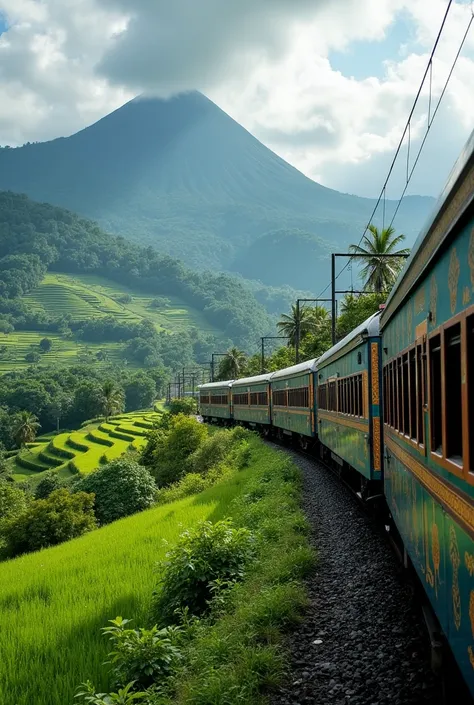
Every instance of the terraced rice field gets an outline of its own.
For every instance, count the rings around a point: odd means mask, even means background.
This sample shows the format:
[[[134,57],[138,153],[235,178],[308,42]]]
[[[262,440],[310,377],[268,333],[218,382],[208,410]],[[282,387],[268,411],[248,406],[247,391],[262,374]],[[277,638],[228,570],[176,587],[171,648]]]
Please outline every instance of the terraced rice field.
[[[38,481],[47,471],[55,469],[61,477],[66,478],[77,473],[86,474],[96,469],[103,463],[108,462],[121,456],[129,449],[139,449],[145,445],[147,432],[159,418],[160,414],[155,412],[137,412],[111,417],[108,422],[90,424],[78,431],[61,433],[57,435],[46,437],[39,437],[34,444],[30,444],[27,450],[17,454],[9,461],[13,467],[13,478],[19,482],[29,478]]]
[[[71,315],[75,320],[111,315],[120,319],[137,320],[148,318],[154,322],[158,330],[179,331],[194,326],[206,331],[217,332],[207,322],[200,312],[186,305],[178,297],[155,297],[169,300],[159,308],[151,308],[150,304],[154,297],[94,275],[73,275],[48,273],[41,284],[25,298],[31,306],[56,315],[60,312]],[[127,294],[132,300],[128,303],[122,303],[118,300]]]
[[[41,284],[24,298],[30,307],[54,315],[69,315],[76,321],[113,315],[116,319],[139,322],[145,318],[152,320],[157,330],[173,333],[185,331],[192,327],[218,335],[220,331],[211,327],[200,312],[186,305],[176,297],[156,297],[163,300],[163,307],[153,309],[150,305],[154,297],[120,285],[103,278],[90,275],[73,276],[65,274],[51,273],[46,275]],[[53,344],[51,352],[41,355],[41,364],[73,364],[79,362],[81,354],[87,349],[94,355],[100,350],[107,351],[108,360],[104,363],[95,363],[99,365],[121,362],[122,343],[92,343],[85,345],[76,341],[43,331],[37,332],[19,331],[9,335],[0,334],[0,373],[27,368],[30,364],[25,361],[25,356],[33,347],[37,352],[40,339],[47,337],[51,339]],[[131,297],[130,303],[120,303],[119,299],[126,295]]]
[[[37,352],[40,340],[46,337],[52,341],[52,348],[49,353],[41,354],[40,364],[78,364],[82,356],[88,349],[94,356],[99,350],[105,350],[107,354],[107,363],[95,363],[99,366],[112,363],[118,363],[122,361],[122,347],[120,343],[91,343],[85,344],[50,333],[46,331],[40,332],[19,331],[6,335],[0,333],[0,373],[29,367],[29,363],[25,359],[25,355],[34,347]]]

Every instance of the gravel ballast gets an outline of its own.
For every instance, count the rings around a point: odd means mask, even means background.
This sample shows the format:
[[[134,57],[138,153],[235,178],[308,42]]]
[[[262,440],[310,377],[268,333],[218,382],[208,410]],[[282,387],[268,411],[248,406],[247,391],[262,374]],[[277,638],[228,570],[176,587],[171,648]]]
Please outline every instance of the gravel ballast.
[[[431,671],[428,638],[419,604],[414,600],[412,587],[383,534],[374,521],[364,514],[357,501],[329,470],[316,461],[288,450],[304,474],[303,509],[311,525],[311,542],[318,554],[317,569],[308,581],[310,605],[302,623],[289,635],[287,647],[290,653],[289,677],[283,688],[271,697],[271,705],[299,705],[303,703],[345,705],[442,705],[441,684]]]

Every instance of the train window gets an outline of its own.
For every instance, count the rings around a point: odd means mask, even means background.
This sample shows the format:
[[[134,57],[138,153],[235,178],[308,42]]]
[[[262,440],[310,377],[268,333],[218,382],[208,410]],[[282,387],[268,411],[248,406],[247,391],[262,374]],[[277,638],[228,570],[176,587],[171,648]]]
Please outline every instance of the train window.
[[[358,390],[359,408],[359,416],[362,417],[364,416],[363,399],[363,378],[361,374],[360,373],[357,377]]]
[[[234,405],[248,405],[249,401],[248,400],[248,394],[247,392],[245,393],[241,393],[233,394],[233,401]]]
[[[416,374],[416,350],[415,348],[409,351],[408,361],[409,401],[409,432],[410,438],[416,441],[418,440],[417,427],[417,405],[421,405],[421,399],[417,399]]]
[[[200,403],[203,404],[209,404],[209,395],[201,395],[200,398]]]
[[[273,404],[276,406],[287,406],[287,395],[286,390],[274,390],[273,393]]]
[[[425,401],[426,388],[424,380],[424,376],[423,369],[427,367],[424,358],[424,346],[420,345],[417,345],[416,350],[416,397],[417,401],[416,424],[417,433],[416,437],[419,444],[424,444],[423,409]]]
[[[468,404],[468,440],[470,456],[468,464],[468,471],[474,473],[474,314],[466,319],[467,348],[466,353],[467,394]]]
[[[264,392],[250,392],[250,405],[267,406],[268,404],[268,396],[266,391]]]
[[[462,399],[461,347],[461,327],[459,323],[445,330],[444,347],[445,345],[444,364],[445,404],[446,438],[446,457],[462,466],[463,457]]]
[[[318,407],[322,409],[327,409],[327,384],[319,384],[318,387]]]
[[[338,385],[338,408],[339,412],[342,412],[343,406],[343,390],[344,384],[343,386],[343,381],[341,380]]]
[[[288,406],[293,407],[309,407],[309,390],[307,386],[303,388],[289,389],[288,392]]]
[[[442,389],[441,366],[441,339],[439,334],[430,340],[429,352],[430,360],[430,390],[431,394],[430,403],[431,451],[442,454]]]
[[[396,362],[396,391],[397,389],[396,398],[396,421],[395,428],[400,431],[402,431],[403,421],[402,405],[403,393],[403,386],[402,363],[402,359],[403,358],[399,357]]]
[[[210,399],[210,403],[214,405],[224,405],[228,404],[228,395],[226,394],[220,394],[219,393],[211,395]]]

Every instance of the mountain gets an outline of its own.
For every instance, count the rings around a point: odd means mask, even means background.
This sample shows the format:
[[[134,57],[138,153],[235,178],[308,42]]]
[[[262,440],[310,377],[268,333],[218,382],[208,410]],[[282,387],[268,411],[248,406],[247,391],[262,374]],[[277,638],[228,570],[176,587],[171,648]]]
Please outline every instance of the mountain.
[[[321,257],[327,252],[326,243],[333,249],[342,249],[358,238],[375,205],[372,200],[340,193],[315,183],[272,152],[201,93],[191,92],[169,99],[134,99],[89,127],[69,137],[15,148],[0,148],[0,188],[25,193],[32,198],[68,208],[98,221],[103,228],[143,244],[151,244],[191,265],[243,271],[247,248],[252,247],[257,239],[275,230],[299,230],[321,238]],[[406,197],[397,219],[397,229],[406,233],[410,245],[432,206],[433,198]],[[305,278],[316,275],[311,262],[301,258],[294,265],[305,268]],[[274,284],[285,283],[282,278],[266,273],[267,281]],[[393,202],[386,202],[387,219],[393,211]],[[270,270],[274,254],[264,264]]]

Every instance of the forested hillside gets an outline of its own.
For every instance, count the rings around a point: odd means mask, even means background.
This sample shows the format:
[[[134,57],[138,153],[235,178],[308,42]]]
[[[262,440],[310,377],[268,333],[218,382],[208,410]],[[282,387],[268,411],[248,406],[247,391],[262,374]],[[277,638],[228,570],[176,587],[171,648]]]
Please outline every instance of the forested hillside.
[[[372,200],[341,193],[324,187],[309,179],[272,152],[202,94],[194,92],[168,99],[135,99],[91,126],[69,137],[12,149],[0,148],[0,188],[28,194],[31,198],[47,201],[95,219],[106,229],[179,258],[189,265],[220,270],[231,269],[249,275],[248,261],[253,257],[260,238],[275,230],[300,230],[314,237],[311,260],[303,256],[305,248],[297,248],[293,259],[304,280],[313,288],[326,271],[325,257],[329,248],[339,250],[357,239],[370,217],[374,204]],[[433,199],[407,196],[397,217],[396,229],[406,234],[409,243],[414,240],[430,209]],[[253,276],[274,285],[289,284],[301,288],[300,284],[281,275],[286,265],[286,246],[274,250],[250,270]],[[394,201],[386,201],[386,218],[392,217]]]
[[[160,254],[152,247],[144,248],[127,242],[124,238],[108,235],[94,223],[58,207],[34,202],[25,196],[7,192],[0,192],[0,329],[7,333],[16,330],[81,331],[82,338],[88,341],[146,339],[156,337],[157,330],[153,322],[144,317],[126,320],[112,314],[97,320],[85,315],[78,319],[31,303],[25,296],[39,286],[48,271],[99,276],[145,293],[148,297],[177,297],[202,315],[211,328],[220,330],[224,340],[233,341],[244,347],[254,346],[257,339],[269,330],[270,322],[264,308],[244,284],[230,275],[191,272],[178,261]],[[161,346],[169,339],[175,337],[163,332]],[[147,349],[147,356],[160,352]]]

